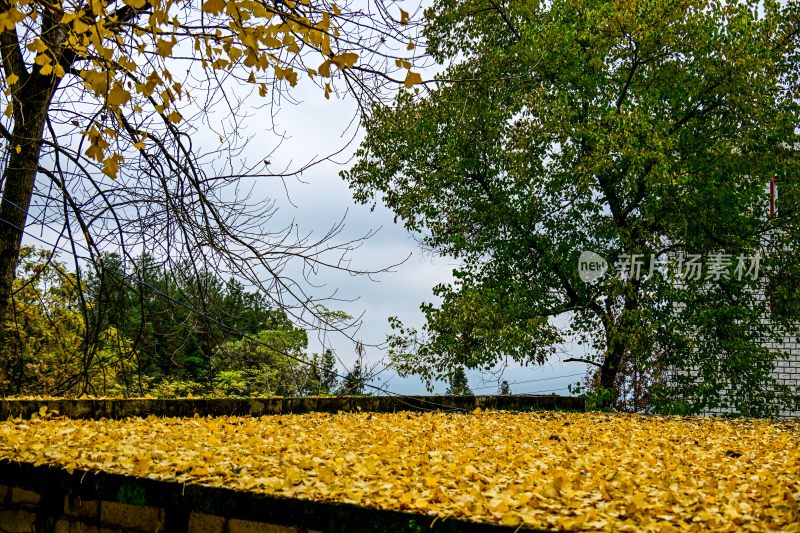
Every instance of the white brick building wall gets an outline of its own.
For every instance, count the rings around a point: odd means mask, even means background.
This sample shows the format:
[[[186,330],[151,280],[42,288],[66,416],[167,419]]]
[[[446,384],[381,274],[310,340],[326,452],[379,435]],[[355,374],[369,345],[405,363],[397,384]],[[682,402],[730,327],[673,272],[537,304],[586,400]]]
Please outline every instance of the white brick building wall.
[[[800,337],[788,336],[782,343],[766,342],[766,346],[773,350],[782,352],[789,356],[776,360],[773,375],[777,383],[790,387],[800,394]],[[770,203],[770,216],[777,216],[776,203],[778,196],[778,188],[774,180],[766,185],[765,192]],[[779,416],[800,418],[800,412],[781,411]],[[707,411],[708,414],[722,414],[732,411],[729,409]]]
[[[768,342],[764,345],[775,351],[780,351],[789,356],[776,360],[773,376],[777,383],[791,388],[800,394],[800,337],[787,337],[782,343]],[[733,413],[733,409],[729,408],[721,408],[717,409],[709,409],[704,412],[710,415],[721,415]],[[780,411],[779,414],[782,417],[800,418],[800,411]]]
[[[777,361],[774,376],[777,382],[790,387],[796,390],[800,387],[800,338],[794,337],[788,337],[783,344],[774,348],[789,354],[787,359]],[[781,416],[787,416],[800,417],[800,412],[781,412]]]
[[[778,350],[788,355],[788,358],[777,360],[773,375],[778,383],[791,387],[800,393],[800,338],[790,336],[785,339],[784,342],[777,346],[773,344],[769,345],[773,349]],[[767,193],[770,200],[770,216],[779,216],[777,200],[778,201],[779,190],[776,180],[771,180],[767,187]],[[781,416],[789,416],[800,417],[800,412],[781,412]]]

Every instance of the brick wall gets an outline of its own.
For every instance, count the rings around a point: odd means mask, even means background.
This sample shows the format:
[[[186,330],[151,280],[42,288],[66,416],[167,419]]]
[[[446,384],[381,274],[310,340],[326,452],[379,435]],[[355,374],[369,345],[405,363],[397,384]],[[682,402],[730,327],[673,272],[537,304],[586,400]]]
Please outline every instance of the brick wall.
[[[150,415],[169,417],[216,416],[261,416],[275,414],[322,412],[334,413],[363,411],[367,412],[428,411],[432,409],[459,409],[471,411],[478,407],[485,409],[519,411],[554,410],[585,411],[585,402],[583,398],[568,396],[543,395],[507,396],[390,396],[349,397],[258,398],[244,399],[82,399],[38,400],[0,399],[0,419],[21,417],[29,418],[43,407],[48,411],[57,411],[63,416],[79,419],[146,417]]]
[[[430,515],[340,502],[296,498],[220,487],[76,469],[71,472],[57,466],[0,460],[0,533],[146,533],[150,532],[169,533],[387,533],[517,533],[523,531],[542,531],[452,517],[441,520]]]
[[[800,346],[799,339],[795,337],[790,337],[778,348],[789,354],[788,359],[777,361],[776,365],[775,376],[778,381],[785,385],[794,387],[800,384]]]
[[[787,357],[776,360],[773,375],[777,383],[790,387],[800,393],[800,337],[787,337],[782,343],[768,342],[764,344],[772,350],[783,352]],[[707,410],[705,414],[718,415],[723,415],[732,413],[733,409],[719,409]],[[783,417],[800,418],[800,411],[780,411],[779,416]]]
[[[800,391],[800,338],[796,337],[787,337],[781,345],[774,347],[788,354],[788,358],[776,361],[776,367],[774,373],[777,382]],[[781,412],[781,416],[787,416],[800,417],[800,412]]]
[[[50,509],[46,516],[41,513],[41,497],[39,493],[21,488],[0,485],[0,531],[11,533],[29,533],[33,531],[51,531],[55,533],[158,533],[168,532],[166,510],[157,507],[133,505],[101,500],[84,501],[77,497],[65,496],[59,509]],[[197,513],[190,513],[188,533],[283,533],[318,532],[286,526]]]

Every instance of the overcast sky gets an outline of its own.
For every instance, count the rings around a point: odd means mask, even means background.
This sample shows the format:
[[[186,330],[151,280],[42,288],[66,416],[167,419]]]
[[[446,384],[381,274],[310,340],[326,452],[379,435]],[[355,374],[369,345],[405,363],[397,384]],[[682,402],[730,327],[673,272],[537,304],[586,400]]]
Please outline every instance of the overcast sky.
[[[293,220],[299,227],[299,233],[320,237],[345,216],[344,230],[338,238],[343,242],[374,230],[378,231],[351,254],[352,270],[375,270],[399,263],[392,271],[372,278],[327,270],[320,273],[306,289],[309,294],[322,299],[333,291],[344,301],[326,303],[326,307],[362,317],[362,327],[353,335],[367,346],[367,364],[381,367],[388,362],[385,351],[380,348],[389,332],[388,318],[395,315],[407,326],[421,328],[424,321],[419,307],[422,302],[436,302],[431,290],[437,284],[450,281],[452,269],[456,266],[452,259],[438,257],[422,250],[413,236],[394,220],[394,215],[380,203],[376,208],[356,204],[346,183],[338,175],[348,167],[361,135],[354,120],[357,103],[350,97],[325,99],[321,90],[307,79],[303,79],[289,92],[296,105],[285,98],[280,102],[278,114],[273,117],[269,108],[249,108],[250,117],[240,124],[242,133],[253,137],[242,156],[251,161],[270,160],[270,172],[301,168],[310,161],[341,150],[334,160],[321,162],[294,179],[263,178],[255,181],[253,200],[274,199],[279,212],[268,222],[277,232]],[[566,386],[580,381],[586,369],[583,363],[560,363],[568,355],[585,356],[584,352],[570,345],[561,347],[559,357],[540,366],[521,367],[511,364],[500,373],[468,372],[470,385],[476,393],[495,394],[500,379],[508,379],[513,393],[567,393]],[[217,105],[208,119],[216,124],[194,124],[199,130],[191,137],[202,153],[219,147],[218,126],[226,121],[225,106]],[[399,378],[388,368],[373,383],[396,393],[423,394],[427,392],[419,378]],[[356,356],[353,342],[344,336],[333,334],[325,340],[325,345],[333,348],[340,362],[340,372],[351,366]],[[310,352],[319,354],[324,344],[310,331]],[[259,105],[265,101],[250,97],[245,105]],[[433,392],[444,393],[447,384],[437,383]],[[277,133],[283,134],[285,139],[279,146]],[[40,246],[43,241],[31,240],[30,236],[25,239]],[[54,238],[45,232],[38,237]],[[432,72],[423,70],[426,77]]]
[[[419,328],[424,323],[419,303],[435,301],[431,290],[436,284],[449,281],[455,264],[452,259],[437,257],[421,249],[414,238],[399,223],[395,224],[393,214],[380,203],[372,212],[370,207],[356,204],[346,183],[339,176],[340,171],[349,167],[349,159],[359,144],[352,142],[334,161],[320,163],[302,174],[299,180],[286,179],[286,188],[277,180],[264,180],[256,185],[256,194],[276,199],[279,210],[274,219],[276,227],[293,220],[304,230],[320,235],[346,215],[343,239],[357,237],[371,230],[379,230],[352,255],[354,269],[377,269],[406,260],[392,272],[379,275],[375,280],[330,271],[321,273],[315,282],[327,284],[311,293],[322,297],[337,288],[339,297],[355,301],[328,305],[357,316],[363,315],[363,325],[355,336],[367,345],[367,361],[375,364],[386,361],[385,353],[376,346],[384,342],[389,331],[388,316],[398,316],[404,324]],[[277,170],[286,165],[300,166],[312,159],[341,149],[354,134],[360,139],[360,132],[350,124],[355,112],[355,103],[349,98],[325,100],[316,86],[302,82],[292,93],[302,103],[282,105],[276,120],[277,130],[288,136],[275,153],[270,154],[271,169]],[[542,366],[521,367],[512,365],[505,369],[503,377],[512,383],[512,391],[516,393],[551,392],[567,394],[566,385],[579,381],[585,372],[585,365],[580,363],[561,363],[563,356]],[[275,135],[267,130],[268,121],[250,121],[255,134],[261,126],[263,130],[248,147],[247,157],[257,160],[272,152],[276,144]],[[381,374],[375,384],[381,385],[388,378],[388,390],[412,395],[426,393],[425,388],[417,378],[400,378],[390,369]],[[477,392],[491,394],[497,391],[498,376],[468,371],[471,387]],[[353,342],[335,334],[329,341],[343,365],[351,365],[355,358]],[[444,393],[447,385],[439,382],[433,392]],[[319,342],[311,334],[312,350],[320,350]],[[586,355],[570,346],[562,349],[576,355]]]

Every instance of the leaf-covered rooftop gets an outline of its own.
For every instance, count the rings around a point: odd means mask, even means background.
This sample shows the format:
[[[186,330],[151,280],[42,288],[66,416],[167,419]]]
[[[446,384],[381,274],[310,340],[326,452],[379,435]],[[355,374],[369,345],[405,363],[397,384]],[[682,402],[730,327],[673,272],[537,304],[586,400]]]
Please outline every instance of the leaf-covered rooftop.
[[[476,412],[471,414],[415,413],[317,414],[226,418],[94,420],[43,418],[10,420],[0,424],[0,458],[135,475],[189,483],[199,483],[315,500],[329,500],[514,525],[584,530],[649,531],[800,530],[800,422],[783,422],[597,414]]]

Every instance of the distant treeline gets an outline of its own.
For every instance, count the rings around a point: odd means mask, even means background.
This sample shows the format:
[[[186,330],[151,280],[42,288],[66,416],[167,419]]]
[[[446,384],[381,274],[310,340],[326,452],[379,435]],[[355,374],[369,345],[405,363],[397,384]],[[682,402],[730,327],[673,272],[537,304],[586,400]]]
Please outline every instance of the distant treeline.
[[[5,325],[9,341],[0,347],[0,394],[7,396],[45,395],[56,396],[139,396],[172,397],[189,395],[222,396],[308,395],[341,393],[363,394],[366,377],[360,360],[342,381],[337,377],[333,353],[307,354],[307,331],[294,325],[283,311],[274,309],[263,295],[249,291],[237,280],[223,280],[211,272],[197,271],[191,263],[165,266],[146,254],[125,266],[118,255],[104,255],[94,268],[78,276],[49,251],[26,246],[18,264],[12,310]]]

